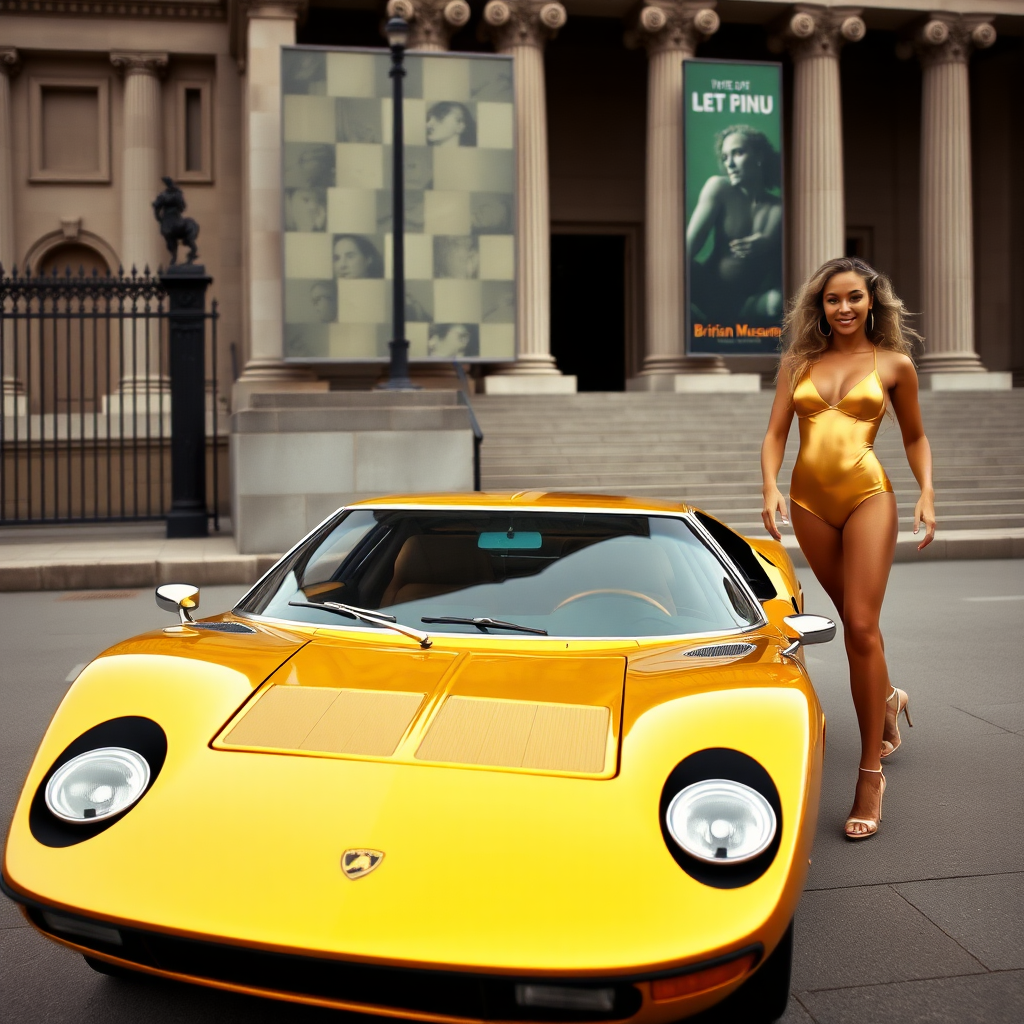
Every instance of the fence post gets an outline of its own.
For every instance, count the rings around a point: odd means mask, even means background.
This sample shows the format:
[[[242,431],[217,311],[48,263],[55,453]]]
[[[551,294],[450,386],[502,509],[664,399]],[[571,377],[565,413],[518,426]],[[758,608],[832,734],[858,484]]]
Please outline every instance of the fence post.
[[[169,296],[169,364],[171,384],[171,455],[172,505],[167,517],[167,538],[207,536],[208,531],[208,514],[206,498],[205,330],[206,324],[205,297],[207,287],[212,281],[202,265],[185,263],[171,266],[159,277]]]

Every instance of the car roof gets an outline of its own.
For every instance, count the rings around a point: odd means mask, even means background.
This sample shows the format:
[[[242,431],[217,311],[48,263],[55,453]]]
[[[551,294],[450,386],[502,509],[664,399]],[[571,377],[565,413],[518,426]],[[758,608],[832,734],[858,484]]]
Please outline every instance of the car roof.
[[[537,490],[524,490],[516,492],[477,492],[394,495],[354,502],[347,507],[412,507],[463,508],[467,507],[537,509],[552,510],[563,509],[620,512],[666,512],[675,514],[690,511],[691,507],[684,503],[645,498],[586,493],[552,492]]]

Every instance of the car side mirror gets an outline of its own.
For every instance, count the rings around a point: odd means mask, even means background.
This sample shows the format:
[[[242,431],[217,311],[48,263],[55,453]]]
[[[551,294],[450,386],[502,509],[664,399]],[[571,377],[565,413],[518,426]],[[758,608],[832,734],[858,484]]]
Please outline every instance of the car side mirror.
[[[795,640],[781,653],[785,656],[792,657],[801,646],[826,643],[834,639],[836,632],[836,625],[834,621],[824,616],[812,614],[796,614],[784,617],[784,624],[796,634]]]
[[[187,624],[195,621],[190,613],[192,609],[198,609],[200,601],[200,589],[192,584],[165,584],[157,587],[155,591],[155,599],[159,608],[179,615],[181,624]]]

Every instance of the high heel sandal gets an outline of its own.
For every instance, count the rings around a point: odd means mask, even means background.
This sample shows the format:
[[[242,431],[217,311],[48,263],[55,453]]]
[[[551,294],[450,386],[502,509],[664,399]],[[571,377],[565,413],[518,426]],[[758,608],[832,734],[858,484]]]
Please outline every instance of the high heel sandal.
[[[877,833],[881,817],[882,800],[886,786],[886,780],[881,769],[875,770],[859,768],[862,772],[876,773],[881,775],[881,790],[879,794],[878,819],[870,819],[852,816],[847,819],[844,826],[844,835],[849,840],[857,840],[867,838]],[[852,833],[848,830],[850,825],[854,823],[868,825],[868,831]]]
[[[909,727],[914,727],[909,712],[909,696],[907,692],[893,686],[892,693],[886,698],[886,704],[891,707],[891,700],[895,696],[897,700],[894,723],[896,739],[894,743],[883,739],[883,749],[880,755],[884,759],[892,754],[902,743],[898,722],[899,716],[902,712]],[[888,749],[884,749],[885,745],[888,745]]]

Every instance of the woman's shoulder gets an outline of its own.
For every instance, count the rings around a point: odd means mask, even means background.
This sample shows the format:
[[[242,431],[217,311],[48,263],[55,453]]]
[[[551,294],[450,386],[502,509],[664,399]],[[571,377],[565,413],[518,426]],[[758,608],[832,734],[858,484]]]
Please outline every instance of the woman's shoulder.
[[[716,199],[722,197],[732,191],[732,186],[726,176],[714,175],[707,179],[701,191],[701,198]]]
[[[892,387],[903,382],[916,381],[917,373],[915,365],[910,356],[902,352],[889,349],[877,349],[877,364],[880,375],[887,381],[887,387]]]

